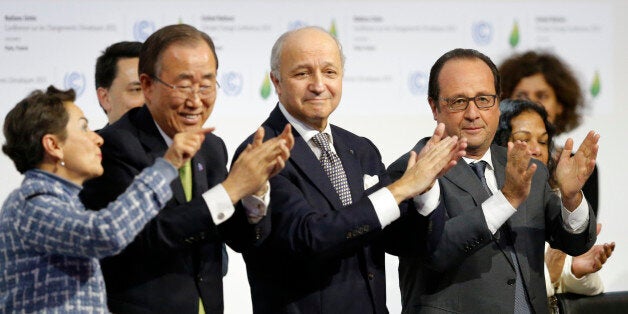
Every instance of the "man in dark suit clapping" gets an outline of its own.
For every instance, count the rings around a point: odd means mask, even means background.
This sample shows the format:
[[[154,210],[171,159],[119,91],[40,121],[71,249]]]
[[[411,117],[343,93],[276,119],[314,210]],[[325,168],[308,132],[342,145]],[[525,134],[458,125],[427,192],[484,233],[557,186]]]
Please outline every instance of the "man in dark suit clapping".
[[[275,43],[271,57],[271,78],[280,101],[263,125],[267,136],[275,136],[281,133],[286,123],[292,124],[295,144],[285,168],[271,180],[272,232],[261,247],[244,253],[255,313],[387,313],[385,293],[384,250],[387,246],[388,226],[414,213],[401,202],[427,189],[441,172],[449,169],[464,152],[464,144],[455,137],[439,138],[444,129],[442,125],[437,128],[435,139],[429,149],[424,150],[419,158],[412,156],[407,173],[398,181],[391,185],[377,149],[371,141],[329,123],[329,117],[339,104],[342,92],[343,58],[340,46],[336,39],[324,30],[316,27],[307,27],[283,34]],[[419,238],[424,229],[418,225],[414,235],[406,235],[408,239]],[[240,153],[247,144],[248,140],[239,148]]]
[[[233,164],[229,174],[226,168],[227,154],[224,142],[213,134],[207,135],[199,151],[180,175],[182,179],[173,181],[172,186],[174,197],[125,250],[116,256],[101,260],[107,291],[109,309],[115,313],[223,313],[222,277],[223,273],[223,241],[227,241],[234,250],[241,250],[262,240],[268,232],[263,224],[255,225],[265,214],[268,203],[268,178],[283,168],[293,141],[289,126],[285,133],[262,143],[263,132],[259,129],[252,144]],[[200,129],[211,113],[216,99],[218,62],[213,43],[209,36],[188,25],[180,24],[163,27],[150,36],[142,46],[139,59],[140,80],[146,101],[144,106],[130,110],[119,121],[99,131],[106,143],[102,146],[104,175],[87,183],[81,196],[88,208],[100,208],[117,197],[131,182],[134,176],[165,152],[177,132]]]

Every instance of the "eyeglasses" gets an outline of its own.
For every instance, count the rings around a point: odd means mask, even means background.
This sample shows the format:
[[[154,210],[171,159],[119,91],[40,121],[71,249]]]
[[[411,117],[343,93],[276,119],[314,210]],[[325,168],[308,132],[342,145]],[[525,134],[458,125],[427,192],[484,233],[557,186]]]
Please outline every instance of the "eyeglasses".
[[[150,76],[160,83],[174,91],[175,96],[188,99],[193,99],[195,94],[199,94],[198,95],[200,99],[206,99],[213,95],[220,86],[217,81],[213,82],[208,85],[200,85],[195,89],[193,85],[173,85],[165,82],[158,77],[154,75]]]
[[[447,104],[450,111],[456,112],[465,110],[468,108],[470,101],[473,100],[478,109],[483,110],[487,110],[495,105],[496,95],[479,95],[472,97],[466,97],[444,98],[440,98],[448,103]]]

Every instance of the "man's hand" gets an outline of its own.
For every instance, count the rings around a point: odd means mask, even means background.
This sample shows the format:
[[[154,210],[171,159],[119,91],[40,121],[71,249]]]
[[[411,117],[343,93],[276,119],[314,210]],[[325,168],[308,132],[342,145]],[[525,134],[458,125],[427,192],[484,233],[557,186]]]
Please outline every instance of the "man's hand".
[[[587,275],[599,271],[602,267],[602,266],[613,253],[615,246],[615,241],[610,243],[605,243],[601,245],[595,245],[587,252],[582,255],[573,258],[572,262],[571,271],[577,279]],[[597,233],[599,234],[601,228],[601,224],[597,224]]]
[[[464,156],[467,143],[465,138],[458,140],[457,136],[443,138],[444,130],[444,124],[440,123],[437,127],[432,137],[418,155],[414,152],[410,152],[410,156],[406,170],[404,174],[400,179],[388,186],[398,204],[404,200],[423,193],[432,187],[436,179],[454,166],[455,166],[460,157]]]
[[[530,192],[532,178],[537,168],[536,164],[530,164],[531,156],[526,143],[518,140],[517,142],[508,142],[507,162],[505,170],[505,183],[501,191],[506,198],[513,207],[516,208],[526,199]]]
[[[204,128],[196,131],[182,132],[176,134],[173,139],[173,143],[166,152],[163,157],[163,158],[171,163],[177,169],[183,166],[187,161],[193,157],[200,148],[205,138],[205,135],[212,132],[215,128]]]
[[[275,175],[285,167],[285,162],[289,158],[291,150],[294,144],[294,138],[291,131],[291,127],[288,123],[282,133],[276,137],[263,142],[264,134],[264,129],[260,127],[255,134],[252,143],[248,145],[234,163],[228,176],[222,184],[234,204],[245,196],[254,194],[261,195],[266,192],[266,182],[271,176]]]
[[[555,173],[555,178],[561,193],[563,205],[570,211],[574,211],[582,201],[581,189],[593,171],[595,166],[595,162],[599,146],[598,143],[600,136],[593,131],[590,131],[579,148],[572,157],[571,154],[573,147],[573,141],[571,138],[567,139],[564,147],[559,157]]]

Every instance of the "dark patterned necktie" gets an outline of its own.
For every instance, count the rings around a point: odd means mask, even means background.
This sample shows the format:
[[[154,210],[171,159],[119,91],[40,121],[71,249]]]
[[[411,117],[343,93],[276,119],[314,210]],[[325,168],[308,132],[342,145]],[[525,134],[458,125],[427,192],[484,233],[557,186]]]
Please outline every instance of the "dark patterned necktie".
[[[352,199],[345,172],[342,165],[340,158],[332,151],[326,134],[322,133],[319,133],[313,137],[312,140],[321,150],[320,162],[325,172],[329,178],[340,199],[343,206],[351,205]]]
[[[513,245],[507,240],[510,235],[508,231],[509,229],[507,225],[503,225],[497,232],[502,234],[499,238],[500,246],[502,246],[510,253],[515,269],[515,288],[514,313],[517,314],[531,313],[530,307],[527,298],[519,263]],[[488,186],[484,173],[487,165],[486,161],[481,160],[481,161],[471,163],[470,166],[481,181],[484,188],[490,196],[492,193]]]
[[[489,187],[488,186],[484,173],[487,165],[487,162],[483,160],[480,161],[471,163],[470,166],[474,171],[480,180],[484,188],[489,195],[493,195]]]

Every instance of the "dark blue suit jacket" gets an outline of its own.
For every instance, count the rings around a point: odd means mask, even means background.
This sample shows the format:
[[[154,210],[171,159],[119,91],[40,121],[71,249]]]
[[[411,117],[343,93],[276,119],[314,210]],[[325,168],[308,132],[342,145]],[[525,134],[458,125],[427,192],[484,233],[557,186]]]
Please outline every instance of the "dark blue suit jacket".
[[[332,125],[331,129],[335,149],[342,162],[352,194],[353,204],[343,208],[340,200],[314,153],[294,129],[295,144],[285,168],[276,176],[270,179],[271,187],[271,216],[272,232],[260,249],[244,252],[251,289],[254,313],[386,313],[384,254],[384,244],[393,232],[383,232],[368,195],[387,185],[390,181],[377,149],[369,140]],[[278,136],[288,122],[277,106],[263,125],[267,138]],[[364,190],[364,175],[379,176],[379,183]],[[251,140],[251,137],[236,151],[236,157]],[[407,213],[406,207],[402,206],[402,212]]]
[[[157,216],[151,220],[133,242],[119,254],[101,261],[106,284],[109,309],[115,313],[198,313],[198,299],[202,298],[206,313],[223,313],[222,272],[222,241],[226,239],[234,249],[239,250],[254,240],[256,229],[248,225],[243,211],[237,208],[233,217],[218,226],[214,224],[201,194],[224,180],[227,175],[227,153],[223,140],[210,133],[192,160],[193,176],[193,199],[186,203],[181,181],[174,179],[171,185],[174,196]],[[101,130],[100,135],[104,138],[103,155],[104,176],[86,182],[80,197],[89,209],[102,208],[124,191],[141,170],[153,164],[155,159],[164,155],[167,147],[148,110],[145,106],[130,111],[117,122]]]

